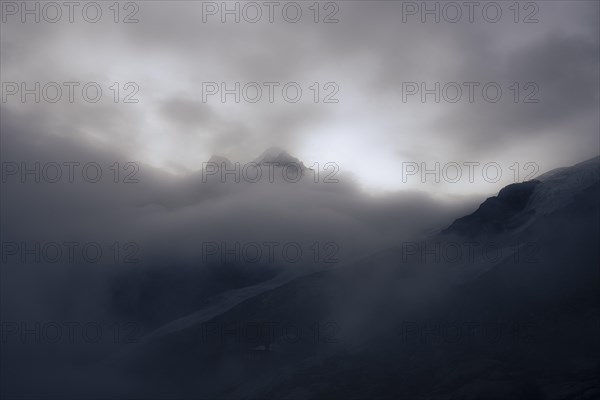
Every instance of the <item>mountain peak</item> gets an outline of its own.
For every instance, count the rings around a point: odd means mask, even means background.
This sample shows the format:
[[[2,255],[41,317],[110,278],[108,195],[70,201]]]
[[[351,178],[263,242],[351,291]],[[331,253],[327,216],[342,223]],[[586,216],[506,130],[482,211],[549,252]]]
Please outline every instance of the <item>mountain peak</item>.
[[[215,163],[220,165],[223,163],[225,163],[227,165],[231,165],[232,163],[228,158],[221,156],[216,155],[212,155],[208,162],[211,163]]]
[[[297,158],[291,155],[283,149],[278,147],[271,147],[263,152],[263,153],[253,161],[258,164],[273,163],[277,163],[281,166],[292,164],[299,165],[302,169],[306,168],[302,162]]]
[[[287,151],[282,148],[277,146],[274,146],[267,149],[260,154],[257,159],[261,159],[268,156],[275,157],[276,157],[282,154],[288,154]]]

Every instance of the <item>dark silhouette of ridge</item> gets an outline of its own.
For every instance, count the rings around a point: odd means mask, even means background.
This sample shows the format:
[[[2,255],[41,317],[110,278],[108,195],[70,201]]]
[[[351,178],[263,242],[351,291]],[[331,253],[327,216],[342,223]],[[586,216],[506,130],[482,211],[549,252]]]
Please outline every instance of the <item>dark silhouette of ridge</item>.
[[[535,188],[541,181],[533,180],[527,182],[512,184],[502,189],[497,196],[488,198],[480,206],[474,213],[458,219],[451,224],[448,228],[442,231],[442,234],[457,234],[462,236],[471,237],[484,234],[498,234],[515,228],[525,222],[532,213],[527,213],[529,214],[515,222],[516,217],[524,210]]]

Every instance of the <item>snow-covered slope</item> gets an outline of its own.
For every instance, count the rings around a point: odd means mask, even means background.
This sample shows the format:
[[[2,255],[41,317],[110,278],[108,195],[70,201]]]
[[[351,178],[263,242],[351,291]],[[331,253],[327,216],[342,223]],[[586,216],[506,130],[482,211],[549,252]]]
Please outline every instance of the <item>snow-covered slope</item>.
[[[531,181],[509,185],[501,190],[497,196],[489,198],[473,213],[457,220],[442,233],[464,236],[491,235],[522,232],[537,220],[558,210],[569,205],[577,197],[594,185],[600,180],[600,156],[572,166],[550,171]]]

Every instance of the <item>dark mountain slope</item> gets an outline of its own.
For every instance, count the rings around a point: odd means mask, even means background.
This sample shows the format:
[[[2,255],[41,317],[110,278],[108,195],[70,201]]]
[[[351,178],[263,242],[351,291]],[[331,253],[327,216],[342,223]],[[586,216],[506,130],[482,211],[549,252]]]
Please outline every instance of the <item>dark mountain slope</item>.
[[[175,392],[203,398],[323,398],[534,399],[559,398],[587,399],[598,398],[600,349],[599,300],[600,185],[597,159],[546,176],[538,182],[510,186],[472,215],[450,226],[467,226],[430,239],[434,242],[493,240],[503,249],[509,242],[513,251],[491,263],[478,256],[475,260],[404,262],[402,248],[386,250],[350,267],[306,276],[250,299],[210,321],[175,332],[144,344],[126,361],[126,371],[142,379],[152,377],[157,386],[148,390],[148,397],[163,397]],[[516,226],[508,223],[526,212],[532,216]]]

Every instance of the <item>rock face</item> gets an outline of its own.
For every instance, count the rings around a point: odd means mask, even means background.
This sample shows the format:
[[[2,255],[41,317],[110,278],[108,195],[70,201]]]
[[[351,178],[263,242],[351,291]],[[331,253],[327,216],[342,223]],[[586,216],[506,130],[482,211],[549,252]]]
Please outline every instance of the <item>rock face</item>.
[[[572,204],[577,198],[600,182],[600,156],[570,167],[560,168],[549,172],[542,175],[535,180],[510,185],[502,189],[497,196],[489,198],[473,213],[457,220],[446,229],[441,232],[444,234],[453,234],[468,237],[474,237],[480,235],[494,235],[522,231],[532,224],[536,219],[553,213]]]
[[[525,210],[529,200],[540,181],[535,180],[522,183],[512,184],[502,189],[496,197],[488,198],[485,202],[480,205],[479,209],[472,214],[458,219],[449,227],[442,232],[445,234],[457,234],[462,236],[471,237],[487,234],[499,234],[516,228],[527,221],[533,214],[535,210]]]

